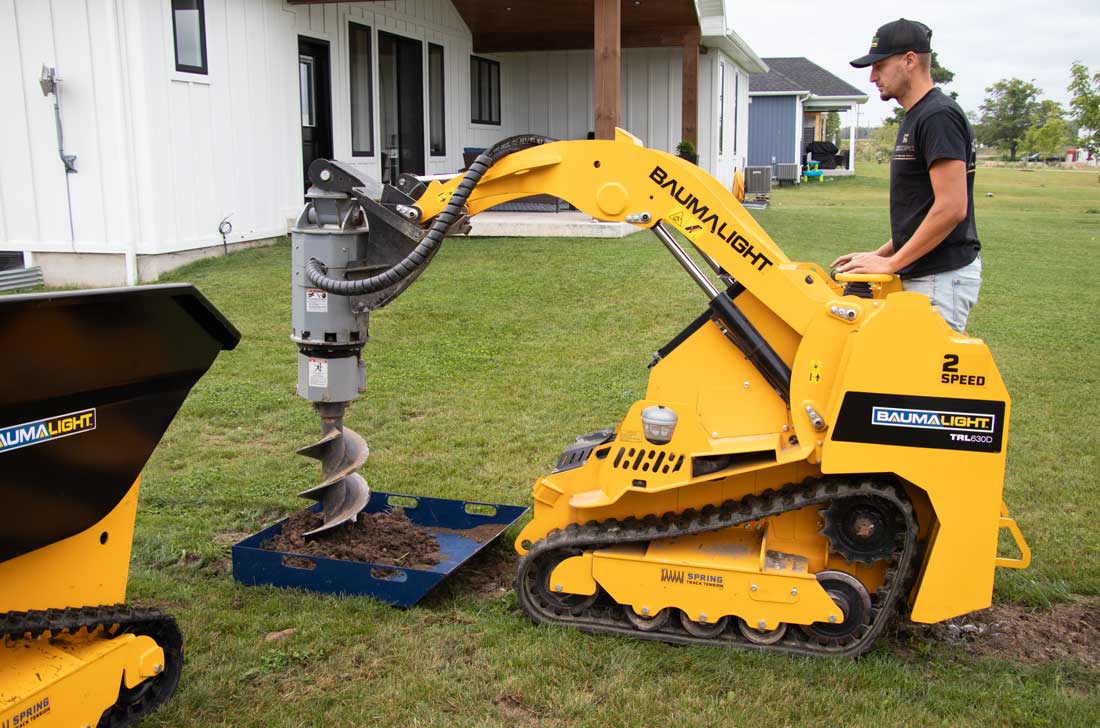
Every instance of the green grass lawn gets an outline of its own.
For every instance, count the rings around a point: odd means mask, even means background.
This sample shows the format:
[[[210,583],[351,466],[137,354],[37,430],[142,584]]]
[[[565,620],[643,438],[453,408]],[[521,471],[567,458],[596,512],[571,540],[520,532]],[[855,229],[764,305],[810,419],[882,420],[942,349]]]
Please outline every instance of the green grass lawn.
[[[146,470],[133,559],[131,598],[177,614],[187,641],[185,673],[177,697],[146,724],[162,726],[805,725],[1093,725],[1100,713],[1099,673],[1069,661],[1032,664],[976,656],[964,647],[889,639],[859,661],[807,659],[677,647],[533,626],[517,610],[511,591],[476,591],[462,578],[413,609],[400,612],[369,600],[237,586],[228,571],[229,544],[304,505],[294,494],[317,480],[317,464],[293,452],[316,438],[317,420],[308,404],[294,395],[296,351],[289,336],[289,245],[283,244],[198,263],[167,278],[194,282],[244,334],[238,350],[222,355],[191,395]],[[650,234],[620,239],[453,239],[405,296],[374,316],[368,349],[368,392],[350,411],[348,421],[372,446],[364,474],[377,489],[528,505],[530,485],[579,433],[614,425],[644,388],[650,354],[705,308],[703,296]],[[989,342],[1016,402],[1005,496],[1036,553],[1030,570],[998,573],[995,599],[1038,607],[1100,592],[1100,490],[1096,471],[1100,293],[1087,260],[1100,249],[1100,190],[1095,173],[979,169],[976,187],[977,220],[984,247],[985,284],[969,330]],[[758,219],[792,258],[827,264],[840,252],[875,248],[888,237],[885,168],[861,166],[859,177],[778,190]],[[507,555],[511,543],[501,543],[471,569],[486,572]],[[295,628],[285,640],[264,642],[267,632]]]

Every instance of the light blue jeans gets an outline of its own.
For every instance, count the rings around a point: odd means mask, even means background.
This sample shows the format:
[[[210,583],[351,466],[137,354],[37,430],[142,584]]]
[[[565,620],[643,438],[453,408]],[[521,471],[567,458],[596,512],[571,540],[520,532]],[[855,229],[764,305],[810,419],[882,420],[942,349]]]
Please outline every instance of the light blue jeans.
[[[981,286],[981,259],[980,254],[972,263],[955,270],[902,280],[903,289],[927,295],[932,305],[937,307],[940,313],[948,324],[957,331],[964,333],[970,310],[978,299]]]

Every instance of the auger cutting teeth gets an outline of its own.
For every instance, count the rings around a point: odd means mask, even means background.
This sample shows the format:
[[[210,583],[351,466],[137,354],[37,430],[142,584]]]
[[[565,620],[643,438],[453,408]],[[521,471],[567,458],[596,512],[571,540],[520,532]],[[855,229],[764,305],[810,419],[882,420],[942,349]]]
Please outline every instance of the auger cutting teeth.
[[[343,413],[346,403],[318,403],[316,406],[322,422],[322,438],[317,442],[299,449],[297,453],[322,461],[322,483],[299,493],[300,497],[321,501],[323,505],[324,525],[302,535],[309,537],[314,536],[346,523],[354,522],[358,514],[370,500],[370,488],[365,479],[356,471],[366,462],[369,452],[366,442],[359,434],[343,426]]]

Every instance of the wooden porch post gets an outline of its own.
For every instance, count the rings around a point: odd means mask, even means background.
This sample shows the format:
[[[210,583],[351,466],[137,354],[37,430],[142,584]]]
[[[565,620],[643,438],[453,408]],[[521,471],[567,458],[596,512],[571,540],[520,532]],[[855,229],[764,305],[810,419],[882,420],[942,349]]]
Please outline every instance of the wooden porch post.
[[[597,139],[614,139],[614,128],[620,124],[620,98],[621,0],[594,0],[594,41],[595,57],[594,61],[595,89],[595,131]]]
[[[685,35],[682,45],[682,84],[681,139],[688,141],[698,147],[698,72],[700,33],[696,31]]]

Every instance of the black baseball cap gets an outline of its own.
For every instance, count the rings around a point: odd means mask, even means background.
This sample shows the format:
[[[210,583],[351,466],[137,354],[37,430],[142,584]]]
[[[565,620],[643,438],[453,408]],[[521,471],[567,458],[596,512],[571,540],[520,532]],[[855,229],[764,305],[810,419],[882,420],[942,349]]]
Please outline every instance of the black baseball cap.
[[[849,62],[853,67],[863,68],[891,56],[908,52],[925,53],[931,52],[930,40],[932,33],[931,29],[919,22],[901,18],[884,25],[879,28],[872,40],[868,54]]]

